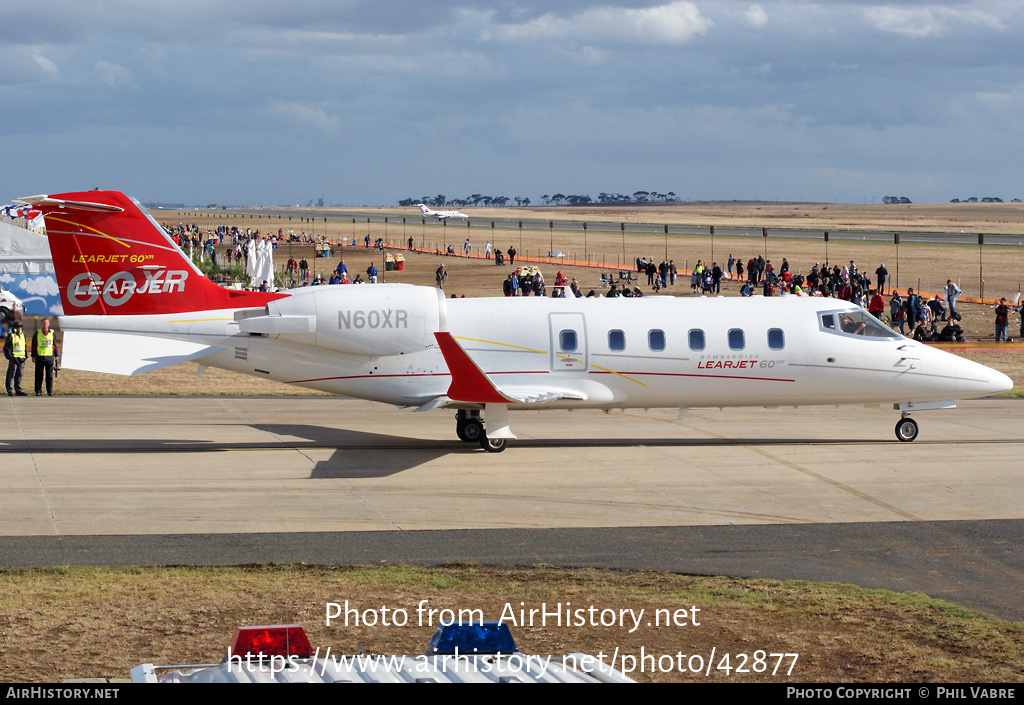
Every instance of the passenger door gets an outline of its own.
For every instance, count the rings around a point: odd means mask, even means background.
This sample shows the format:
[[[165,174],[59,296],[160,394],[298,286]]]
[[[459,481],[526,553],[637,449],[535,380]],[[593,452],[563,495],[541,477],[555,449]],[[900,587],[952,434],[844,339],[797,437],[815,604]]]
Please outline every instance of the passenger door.
[[[552,372],[586,372],[588,365],[587,342],[585,319],[583,313],[551,313],[549,317],[550,339],[550,366]]]

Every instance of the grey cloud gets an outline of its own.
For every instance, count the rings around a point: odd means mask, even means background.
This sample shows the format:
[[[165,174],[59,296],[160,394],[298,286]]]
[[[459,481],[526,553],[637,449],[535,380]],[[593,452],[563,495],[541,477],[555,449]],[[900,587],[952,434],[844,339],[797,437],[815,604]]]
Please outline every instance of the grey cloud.
[[[407,2],[188,2],[157,5],[120,0],[101,5],[46,0],[13,11],[29,28],[17,37],[0,35],[0,83],[17,92],[0,129],[0,147],[23,167],[0,177],[0,185],[13,195],[64,188],[123,187],[146,199],[233,202],[301,202],[321,193],[355,203],[378,203],[419,192],[512,191],[535,198],[547,188],[575,192],[656,188],[700,198],[864,198],[872,183],[903,182],[923,190],[911,197],[940,199],[965,194],[967,181],[1017,178],[1022,94],[1018,40],[1024,15],[1015,2],[930,3],[668,2]],[[431,157],[434,146],[443,146],[446,159]]]

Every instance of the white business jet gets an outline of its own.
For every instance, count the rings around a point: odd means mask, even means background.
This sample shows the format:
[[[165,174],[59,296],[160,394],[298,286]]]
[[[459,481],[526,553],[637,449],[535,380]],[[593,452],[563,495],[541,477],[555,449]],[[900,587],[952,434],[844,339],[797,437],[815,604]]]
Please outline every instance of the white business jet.
[[[418,204],[418,205],[424,217],[433,217],[443,221],[451,218],[462,219],[468,219],[469,216],[457,210],[446,210],[438,211],[432,210],[423,204]]]
[[[836,299],[803,297],[590,299],[506,298],[446,299],[440,289],[399,284],[312,287],[282,294],[225,290],[207,279],[137,202],[117,192],[90,191],[24,198],[43,212],[63,306],[64,367],[133,375],[187,360],[299,386],[424,410],[456,409],[456,435],[491,452],[502,451],[512,435],[508,410],[539,409],[772,406],[891,403],[902,414],[895,431],[899,441],[913,441],[919,433],[912,411],[955,407],[955,399],[982,397],[1012,388],[1007,375],[898,335],[857,306]]]

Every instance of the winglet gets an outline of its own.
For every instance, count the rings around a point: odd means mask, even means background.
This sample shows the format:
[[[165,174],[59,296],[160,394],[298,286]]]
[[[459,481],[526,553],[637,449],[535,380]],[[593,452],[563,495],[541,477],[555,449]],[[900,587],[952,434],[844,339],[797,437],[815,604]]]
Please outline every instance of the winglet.
[[[452,381],[446,396],[455,401],[491,404],[502,404],[513,403],[517,401],[502,394],[473,360],[468,355],[449,332],[436,332],[435,335],[452,377]]]

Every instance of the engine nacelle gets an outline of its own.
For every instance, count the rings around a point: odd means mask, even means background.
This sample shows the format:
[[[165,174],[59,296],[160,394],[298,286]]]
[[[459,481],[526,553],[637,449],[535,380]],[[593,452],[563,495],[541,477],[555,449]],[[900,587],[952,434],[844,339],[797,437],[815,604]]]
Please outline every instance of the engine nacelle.
[[[445,301],[439,289],[399,284],[369,284],[365,285],[327,286],[304,289],[267,305],[267,315],[245,319],[239,323],[244,331],[275,334],[298,343],[345,353],[375,356],[417,352],[435,344],[434,333],[440,330],[445,316]]]

